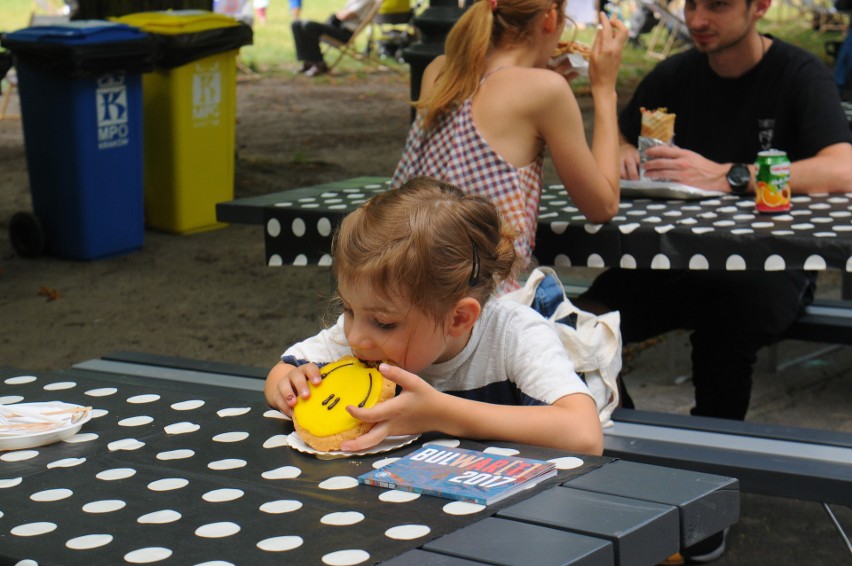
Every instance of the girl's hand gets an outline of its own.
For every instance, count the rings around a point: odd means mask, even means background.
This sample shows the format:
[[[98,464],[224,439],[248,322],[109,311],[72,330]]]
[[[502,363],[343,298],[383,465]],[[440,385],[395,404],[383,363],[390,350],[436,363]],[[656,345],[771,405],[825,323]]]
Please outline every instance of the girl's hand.
[[[438,391],[420,377],[401,368],[383,363],[378,367],[383,376],[401,387],[403,391],[395,397],[370,408],[347,407],[347,411],[354,417],[364,422],[375,423],[374,427],[367,433],[356,439],[344,442],[341,449],[352,452],[364,450],[377,444],[389,436],[417,434],[438,429],[433,423],[434,409],[445,394]]]
[[[267,379],[266,395],[268,403],[273,407],[278,409],[292,419],[293,409],[299,398],[307,399],[310,395],[309,381],[318,386],[322,381],[319,367],[313,362],[296,367],[280,363],[272,369]]]
[[[628,31],[623,22],[616,17],[608,18],[604,12],[599,13],[600,28],[597,33],[592,48],[589,64],[589,77],[592,88],[600,87],[614,90],[621,61],[622,49],[628,38]]]

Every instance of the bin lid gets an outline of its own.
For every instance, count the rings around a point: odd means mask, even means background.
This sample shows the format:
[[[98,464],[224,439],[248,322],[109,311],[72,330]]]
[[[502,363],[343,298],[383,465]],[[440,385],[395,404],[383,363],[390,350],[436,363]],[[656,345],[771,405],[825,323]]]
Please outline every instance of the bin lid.
[[[88,78],[112,71],[143,72],[152,71],[156,45],[151,35],[129,25],[101,20],[79,20],[65,23],[24,28],[0,37],[0,45],[10,50],[15,58],[22,62],[72,78]]]
[[[143,31],[129,25],[102,20],[79,20],[58,24],[32,26],[6,34],[4,40],[4,47],[7,43],[16,44],[18,48],[24,47],[26,43],[78,45],[112,43],[146,39],[146,35]]]
[[[172,10],[168,11],[142,12],[115,18],[115,21],[135,26],[146,32],[165,35],[174,35],[196,33],[216,29],[240,26],[240,21],[226,15],[202,10]]]
[[[253,32],[250,26],[231,17],[203,10],[173,10],[175,11],[145,12],[126,15],[115,19],[115,21],[135,26],[155,37],[159,44],[159,51],[156,67],[168,69],[178,67],[202,58],[238,49],[242,46],[251,44],[253,40]]]

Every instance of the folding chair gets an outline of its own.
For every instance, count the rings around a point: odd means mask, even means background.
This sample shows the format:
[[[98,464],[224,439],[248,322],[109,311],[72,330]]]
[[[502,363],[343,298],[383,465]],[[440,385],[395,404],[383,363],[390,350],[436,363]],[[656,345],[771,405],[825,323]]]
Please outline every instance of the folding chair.
[[[364,32],[370,27],[380,8],[383,0],[375,0],[364,18],[347,41],[342,41],[331,36],[327,35],[321,35],[320,40],[324,56],[329,55],[332,50],[337,51],[337,53],[328,65],[329,72],[346,56],[365,64],[379,68],[386,67],[373,53],[369,52],[365,49],[359,51],[357,44]]]
[[[838,9],[838,3],[832,0],[784,0],[778,8],[791,7],[794,11],[794,18],[810,19],[813,30],[818,32],[833,31],[846,31],[849,27],[850,14],[845,9]]]
[[[845,32],[849,27],[849,14],[845,13],[837,8],[832,0],[802,0],[801,9],[804,15],[810,15],[813,29],[818,32],[835,31]]]
[[[403,64],[402,50],[416,39],[416,29],[413,23],[415,13],[420,7],[420,0],[412,7],[410,0],[383,0],[380,9],[371,23],[367,47],[368,53],[374,52],[380,57],[390,57]]]
[[[689,40],[686,24],[679,15],[683,9],[680,0],[672,0],[667,6],[656,2],[644,3],[659,21],[651,32],[645,57],[660,60],[667,58],[677,42],[685,43]]]

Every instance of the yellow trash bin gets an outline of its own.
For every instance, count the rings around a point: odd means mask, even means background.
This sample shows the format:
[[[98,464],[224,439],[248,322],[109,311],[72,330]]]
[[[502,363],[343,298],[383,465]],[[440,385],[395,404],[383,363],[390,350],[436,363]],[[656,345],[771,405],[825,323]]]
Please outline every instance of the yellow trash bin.
[[[136,13],[114,19],[151,34],[159,42],[160,52],[154,71],[143,76],[144,134],[144,195],[146,224],[151,228],[182,234],[197,232],[224,226],[216,221],[216,203],[234,199],[234,184],[236,97],[236,57],[241,46],[252,43],[251,27],[228,16],[200,10],[180,10],[176,11]]]

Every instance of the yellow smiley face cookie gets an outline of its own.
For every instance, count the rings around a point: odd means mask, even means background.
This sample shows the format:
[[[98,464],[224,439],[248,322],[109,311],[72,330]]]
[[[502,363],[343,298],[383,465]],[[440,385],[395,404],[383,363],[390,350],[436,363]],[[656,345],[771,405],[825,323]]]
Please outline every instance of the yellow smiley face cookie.
[[[395,392],[394,382],[384,379],[377,369],[369,366],[353,356],[346,356],[321,368],[322,382],[317,386],[310,384],[311,392],[309,399],[299,399],[294,408],[293,420],[295,428],[301,438],[309,445],[318,451],[328,451],[339,450],[343,441],[363,435],[371,429],[373,424],[360,421],[351,416],[345,408],[349,406],[368,408],[394,396]]]

